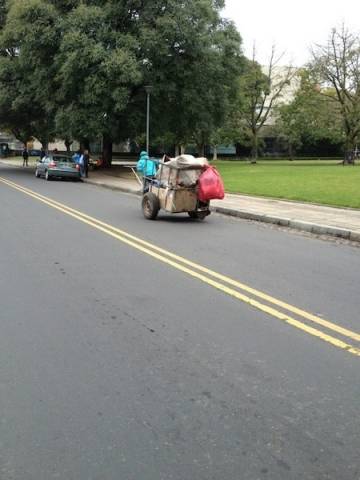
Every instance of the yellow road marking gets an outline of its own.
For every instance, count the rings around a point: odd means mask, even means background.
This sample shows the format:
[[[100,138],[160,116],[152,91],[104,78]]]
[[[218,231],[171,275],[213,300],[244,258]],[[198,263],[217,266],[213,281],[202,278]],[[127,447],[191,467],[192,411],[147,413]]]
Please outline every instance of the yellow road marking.
[[[24,193],[33,194],[42,199],[51,201],[51,203],[98,224],[138,243],[189,266],[226,283],[275,305],[324,327],[356,341],[360,341],[360,334],[357,333],[333,323],[273,297],[265,293],[248,286],[231,278],[211,270],[187,259],[139,238],[124,231],[81,212],[61,203],[43,196],[24,187],[18,185],[8,180],[1,179],[10,185],[21,189]]]
[[[6,179],[0,177],[1,182],[38,200],[58,210],[99,230],[124,243],[205,283],[261,311],[327,342],[360,357],[360,349],[305,324],[267,305],[261,303],[203,274],[209,275],[222,281],[254,295],[273,304],[281,307],[311,321],[355,340],[360,340],[360,335],[356,333],[279,300],[230,278],[213,271],[132,235],[85,214]],[[196,268],[199,272],[194,271],[188,267]]]

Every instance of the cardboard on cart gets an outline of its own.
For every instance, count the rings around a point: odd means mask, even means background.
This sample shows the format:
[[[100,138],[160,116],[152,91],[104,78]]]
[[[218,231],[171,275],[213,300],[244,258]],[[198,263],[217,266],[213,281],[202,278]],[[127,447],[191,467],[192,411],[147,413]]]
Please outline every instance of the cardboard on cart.
[[[154,193],[158,195],[160,202],[160,207],[169,212],[175,213],[193,211],[197,208],[197,197],[195,191],[184,188],[180,188],[172,189],[171,187],[162,188],[154,189]]]
[[[207,158],[196,158],[191,155],[182,155],[161,164],[156,176],[164,186],[176,186],[178,185],[186,187],[190,187],[196,185],[203,168],[208,164]]]

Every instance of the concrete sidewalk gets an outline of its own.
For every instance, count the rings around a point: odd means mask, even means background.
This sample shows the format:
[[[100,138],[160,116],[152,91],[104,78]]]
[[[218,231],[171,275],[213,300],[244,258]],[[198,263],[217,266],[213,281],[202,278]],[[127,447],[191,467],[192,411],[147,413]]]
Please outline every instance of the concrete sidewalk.
[[[218,201],[211,201],[211,210],[221,213],[238,217],[270,223],[297,229],[317,234],[330,235],[343,238],[348,240],[360,242],[360,210],[330,207],[296,202],[242,195],[226,194],[224,200]],[[140,195],[141,187],[130,169],[126,169],[119,165],[108,171],[93,171],[89,173],[89,178],[84,181],[89,183]]]

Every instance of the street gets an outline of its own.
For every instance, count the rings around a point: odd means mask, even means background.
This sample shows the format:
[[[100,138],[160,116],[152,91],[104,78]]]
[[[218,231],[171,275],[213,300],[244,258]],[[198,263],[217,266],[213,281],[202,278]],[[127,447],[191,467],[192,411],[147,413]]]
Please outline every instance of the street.
[[[360,402],[359,247],[319,239],[269,225],[212,214],[203,222],[191,220],[187,215],[171,215],[161,212],[156,222],[143,219],[139,197],[81,183],[36,179],[31,170],[0,166],[0,480],[8,480],[276,480],[360,480]]]

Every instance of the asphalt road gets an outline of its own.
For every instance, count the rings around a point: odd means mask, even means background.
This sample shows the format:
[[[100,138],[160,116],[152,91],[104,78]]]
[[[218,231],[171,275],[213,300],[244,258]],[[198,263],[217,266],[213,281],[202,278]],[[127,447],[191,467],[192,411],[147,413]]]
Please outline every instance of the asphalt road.
[[[184,216],[161,214],[156,222],[143,220],[138,197],[79,183],[38,180],[28,171],[0,166],[0,480],[9,480],[281,480],[355,480],[360,478],[360,445],[359,292],[360,248],[326,241],[265,225],[213,214],[201,223]]]

